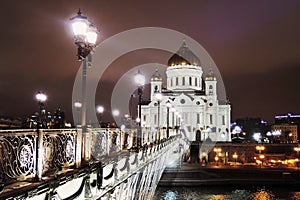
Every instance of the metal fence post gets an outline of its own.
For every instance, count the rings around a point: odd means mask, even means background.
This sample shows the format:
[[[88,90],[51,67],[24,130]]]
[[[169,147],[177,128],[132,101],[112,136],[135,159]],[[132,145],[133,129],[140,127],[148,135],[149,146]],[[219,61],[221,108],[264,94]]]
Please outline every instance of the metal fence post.
[[[82,154],[82,129],[77,129],[76,132],[77,132],[76,137],[76,142],[75,146],[76,144],[75,160],[76,168],[79,168],[81,165],[81,159],[83,155]]]
[[[42,179],[43,165],[43,132],[41,129],[37,128],[37,133],[35,149],[36,154],[35,165],[35,180],[38,181]]]
[[[84,133],[84,141],[85,139],[84,144],[85,145],[84,149],[85,153],[84,151],[84,157],[85,161],[89,161],[91,158],[91,131],[90,129],[86,129],[86,131]]]
[[[110,142],[109,138],[110,140],[109,131],[108,130],[104,131],[107,133],[105,133],[106,137],[106,155],[109,156],[110,146]]]

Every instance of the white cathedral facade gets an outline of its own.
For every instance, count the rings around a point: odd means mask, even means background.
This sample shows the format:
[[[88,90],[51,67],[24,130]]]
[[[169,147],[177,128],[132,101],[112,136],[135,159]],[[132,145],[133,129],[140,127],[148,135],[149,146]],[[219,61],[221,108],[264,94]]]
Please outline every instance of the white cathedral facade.
[[[231,106],[228,104],[221,105],[218,100],[217,91],[217,80],[211,71],[206,77],[203,77],[203,72],[199,58],[190,50],[184,42],[177,52],[169,59],[166,74],[167,78],[165,87],[161,76],[157,70],[151,78],[150,95],[150,103],[141,107],[141,117],[143,126],[158,129],[166,129],[167,125],[172,130],[176,127],[184,131],[186,137],[191,141],[206,141],[209,137],[212,141],[223,142],[231,142],[230,126],[231,110]]]

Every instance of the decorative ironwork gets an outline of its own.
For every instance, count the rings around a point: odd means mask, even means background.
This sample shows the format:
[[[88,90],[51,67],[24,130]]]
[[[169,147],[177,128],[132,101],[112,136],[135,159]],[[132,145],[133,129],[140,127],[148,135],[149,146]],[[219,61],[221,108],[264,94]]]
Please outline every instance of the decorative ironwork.
[[[29,145],[25,145],[21,147],[18,157],[19,157],[20,165],[21,168],[29,168],[32,163],[32,157],[33,153],[32,150]]]
[[[105,159],[100,162],[90,162],[89,168],[74,174],[61,179],[57,178],[49,179],[49,185],[48,183],[42,191],[38,188],[31,189],[25,194],[20,194],[17,199],[32,197],[37,194],[37,191],[44,193],[47,198],[57,198],[59,197],[65,182],[72,181],[80,176],[84,179],[77,183],[81,187],[66,199],[70,199],[84,195],[91,198],[111,197],[117,199],[128,199],[133,197],[136,199],[151,199],[156,186],[162,173],[170,153],[174,153],[174,148],[178,148],[178,142],[179,138],[171,138],[157,145],[149,146],[147,151],[140,151],[137,153],[129,153],[119,152],[124,144],[124,138],[127,132],[116,129],[107,130],[103,129],[91,129],[92,140],[91,145],[92,153],[100,157],[107,154],[113,155],[114,159]],[[13,132],[4,134],[0,131],[0,164],[0,181],[3,176],[13,179],[20,178],[34,177],[36,172],[35,165],[36,159],[42,162],[43,172],[54,172],[51,170],[64,166],[69,166],[75,164],[75,143],[78,139],[76,129],[68,130],[39,130],[39,137],[37,132],[31,131],[17,133]],[[40,138],[39,142],[40,152],[36,150],[37,138]],[[117,154],[111,153],[113,145]],[[129,131],[128,136],[132,135],[133,131]],[[0,182],[0,190],[4,183]]]
[[[0,135],[0,174],[3,179],[10,178],[25,179],[26,176],[33,175],[34,171],[34,166],[35,144],[35,135],[23,134],[16,134],[10,133],[8,134]]]
[[[37,142],[38,134],[37,130],[8,130],[4,131],[0,131],[0,179],[5,180],[6,183],[12,182],[16,180],[22,180],[35,177],[36,171],[36,159],[38,151],[36,146]],[[59,167],[75,165],[75,138],[77,133],[75,129],[73,130],[38,130],[42,131],[43,143],[43,173],[50,169],[55,169]]]
[[[108,144],[107,143],[108,139],[107,138],[108,136],[106,131],[105,133],[105,130],[100,129],[92,132],[92,142],[93,140],[92,147],[92,157],[97,160],[99,160],[101,157],[106,155],[107,154],[107,150],[106,149]]]
[[[110,142],[111,146],[111,151],[115,151],[116,152],[120,149],[119,146],[118,142],[118,138],[120,135],[120,131],[112,131],[114,132],[110,132],[110,136],[111,140]]]
[[[47,171],[47,170],[59,168],[65,166],[69,166],[74,165],[75,157],[75,139],[76,131],[69,130],[71,131],[69,131],[45,132],[43,137],[44,155],[43,167],[44,167],[43,171]]]

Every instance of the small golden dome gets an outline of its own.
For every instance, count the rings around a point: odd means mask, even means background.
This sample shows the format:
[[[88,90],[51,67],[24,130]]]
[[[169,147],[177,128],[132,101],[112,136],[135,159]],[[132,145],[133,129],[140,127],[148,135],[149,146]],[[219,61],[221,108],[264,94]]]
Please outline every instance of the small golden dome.
[[[151,81],[162,81],[162,77],[159,73],[157,68],[155,72],[152,76],[151,79]]]
[[[215,81],[216,79],[216,78],[211,68],[208,74],[205,78],[205,81]]]

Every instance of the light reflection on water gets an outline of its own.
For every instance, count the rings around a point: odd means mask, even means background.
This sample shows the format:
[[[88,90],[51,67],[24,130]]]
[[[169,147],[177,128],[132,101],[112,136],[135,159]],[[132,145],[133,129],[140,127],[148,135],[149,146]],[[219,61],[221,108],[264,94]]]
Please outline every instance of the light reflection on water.
[[[277,187],[251,186],[247,186],[238,188],[234,187],[222,186],[205,186],[201,187],[159,187],[156,191],[153,199],[156,200],[300,200],[300,189],[292,189],[288,187]]]

